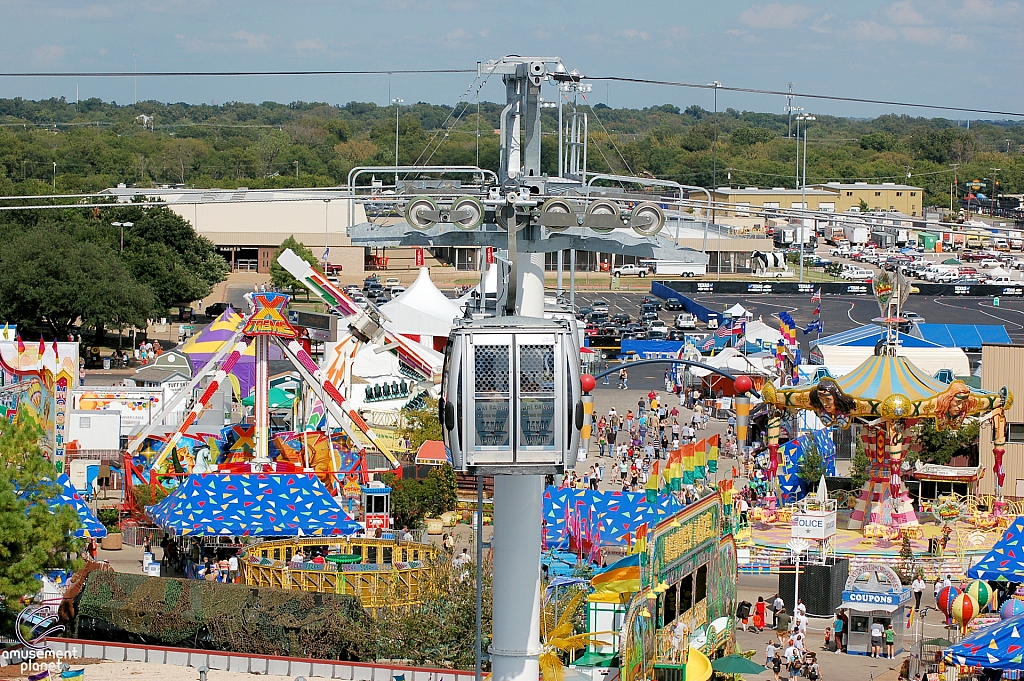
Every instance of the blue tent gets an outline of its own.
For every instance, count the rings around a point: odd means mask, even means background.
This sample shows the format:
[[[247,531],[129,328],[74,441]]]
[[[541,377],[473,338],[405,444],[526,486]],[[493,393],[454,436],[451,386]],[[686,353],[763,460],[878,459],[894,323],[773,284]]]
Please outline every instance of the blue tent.
[[[936,343],[944,347],[955,347],[967,350],[980,350],[983,343],[1010,344],[1011,340],[1003,325],[934,324],[925,323],[917,325],[917,331],[923,339]]]
[[[873,347],[884,338],[884,331],[881,326],[874,324],[870,324],[851,329],[809,342],[809,347],[813,348],[820,345],[851,347]],[[940,344],[933,339],[921,338],[912,335],[900,334],[899,339],[901,346],[909,348],[932,347],[952,347],[954,346]]]
[[[348,516],[315,475],[311,473],[269,474],[240,474],[209,473],[190,475],[175,491],[157,505],[146,508],[147,515],[160,527],[178,536],[191,535],[256,536],[323,536],[346,535],[359,531],[361,527]]]
[[[967,573],[969,578],[995,581],[1005,581],[1020,582],[1024,581],[1024,517],[1018,516],[986,555],[969,569]]]
[[[74,533],[75,537],[94,538],[101,538],[106,536],[107,530],[96,517],[77,491],[72,485],[67,475],[62,473],[57,477],[57,483],[63,488],[60,494],[47,500],[52,510],[63,505],[69,506],[76,512],[82,525]]]
[[[625,545],[627,535],[635,533],[637,528],[646,523],[651,528],[665,518],[675,514],[682,508],[673,495],[659,494],[655,503],[648,503],[644,492],[598,491],[548,487],[543,496],[545,531],[545,537],[548,548],[567,548],[571,537],[602,545]]]
[[[980,630],[965,638],[944,651],[947,664],[1008,670],[1024,671],[1024,615],[1019,615]]]

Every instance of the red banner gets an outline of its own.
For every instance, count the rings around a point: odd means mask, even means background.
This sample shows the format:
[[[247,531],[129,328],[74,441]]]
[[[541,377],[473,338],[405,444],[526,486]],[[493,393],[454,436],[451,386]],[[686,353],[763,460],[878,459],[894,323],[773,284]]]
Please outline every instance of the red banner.
[[[493,247],[486,247],[485,253],[486,263],[488,265],[495,264],[494,251]]]
[[[415,251],[415,263],[416,267],[422,267],[425,265],[425,261],[424,252],[422,248],[416,248]]]

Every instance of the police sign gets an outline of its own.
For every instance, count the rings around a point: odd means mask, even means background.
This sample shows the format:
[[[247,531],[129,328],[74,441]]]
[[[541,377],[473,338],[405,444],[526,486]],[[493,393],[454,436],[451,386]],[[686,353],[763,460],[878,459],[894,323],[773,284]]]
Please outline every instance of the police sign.
[[[801,513],[796,513],[792,515],[791,537],[811,539],[821,541],[835,536],[837,525],[837,512],[833,511],[808,511]]]

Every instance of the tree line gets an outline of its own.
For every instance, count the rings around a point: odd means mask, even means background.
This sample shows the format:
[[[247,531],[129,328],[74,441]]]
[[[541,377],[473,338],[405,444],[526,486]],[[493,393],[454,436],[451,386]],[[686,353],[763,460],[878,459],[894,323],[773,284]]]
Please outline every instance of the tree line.
[[[421,102],[396,109],[360,101],[341,105],[312,102],[275,103],[171,104],[149,101],[124,106],[91,98],[85,101],[0,99],[0,189],[6,194],[94,191],[121,183],[145,187],[158,184],[232,188],[240,186],[255,188],[340,185],[355,165],[394,165],[397,114],[399,164],[470,164],[496,170],[499,158],[497,129],[502,105],[486,102],[448,106]],[[693,104],[684,109],[668,104],[640,109],[612,108],[599,104],[580,108],[590,116],[589,167],[591,171],[655,176],[691,185],[795,187],[796,135],[787,115],[726,109],[715,114]],[[965,195],[968,180],[991,178],[995,167],[999,193],[1024,193],[1024,126],[1010,121],[963,121],[889,114],[866,120],[820,115],[808,128],[807,182],[839,181],[904,182],[925,188],[925,205],[948,206],[954,176],[960,181],[956,195]],[[552,175],[557,171],[557,113],[543,110],[542,169]]]

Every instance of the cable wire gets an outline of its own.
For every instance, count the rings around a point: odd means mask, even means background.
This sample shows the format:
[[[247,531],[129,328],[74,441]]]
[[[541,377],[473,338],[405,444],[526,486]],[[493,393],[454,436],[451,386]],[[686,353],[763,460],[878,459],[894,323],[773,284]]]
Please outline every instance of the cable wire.
[[[404,74],[451,74],[476,73],[476,69],[391,69],[389,70],[314,70],[292,71],[200,71],[152,72],[0,72],[0,77],[31,77],[35,78],[50,77],[186,77],[262,76],[334,75],[381,75]]]
[[[876,104],[972,113],[977,113],[1020,117],[1024,117],[1024,113],[1020,112],[980,109],[940,105],[924,104],[865,98],[850,97],[781,91],[752,88],[728,87],[719,85],[717,89],[725,91],[792,97],[801,97],[811,99]],[[697,89],[715,89],[714,85],[613,76],[603,76],[597,77],[587,76],[585,80],[600,81],[612,81]]]

